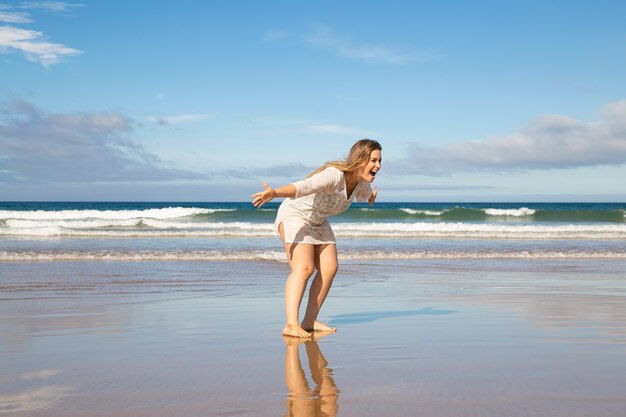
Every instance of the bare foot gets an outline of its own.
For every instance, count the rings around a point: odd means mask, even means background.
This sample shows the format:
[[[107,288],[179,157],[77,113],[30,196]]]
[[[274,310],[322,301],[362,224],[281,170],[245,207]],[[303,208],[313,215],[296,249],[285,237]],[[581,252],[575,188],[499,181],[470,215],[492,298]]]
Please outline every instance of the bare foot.
[[[337,328],[331,327],[321,322],[317,321],[315,321],[312,327],[312,328],[303,326],[307,331],[320,332],[328,332],[335,333]]]
[[[285,336],[287,336],[299,338],[310,338],[311,336],[312,335],[301,327],[296,325],[286,325],[281,333]]]

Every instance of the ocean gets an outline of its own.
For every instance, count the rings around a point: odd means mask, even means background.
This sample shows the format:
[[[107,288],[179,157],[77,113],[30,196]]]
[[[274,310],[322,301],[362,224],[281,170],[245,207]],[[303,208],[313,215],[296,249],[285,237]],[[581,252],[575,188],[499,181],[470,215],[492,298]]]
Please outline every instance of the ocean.
[[[339,271],[319,319],[338,328],[337,334],[316,334],[306,342],[281,337],[284,320],[284,287],[289,268],[279,238],[272,234],[277,203],[256,210],[250,203],[165,203],[0,203],[0,415],[68,417],[81,416],[164,416],[333,415],[339,407],[342,416],[387,416],[426,415],[449,416],[464,414],[487,416],[624,416],[626,375],[626,204],[444,203],[377,203],[373,209],[360,204],[331,219],[338,241]]]
[[[0,207],[0,262],[108,260],[119,261],[251,261],[258,260],[285,262],[286,258],[279,240],[273,233],[273,224],[278,204],[273,202],[258,210],[246,202],[209,203],[193,202],[1,202]],[[353,204],[349,210],[331,219],[341,260],[484,259],[626,259],[626,203],[377,203],[374,208],[361,204]]]

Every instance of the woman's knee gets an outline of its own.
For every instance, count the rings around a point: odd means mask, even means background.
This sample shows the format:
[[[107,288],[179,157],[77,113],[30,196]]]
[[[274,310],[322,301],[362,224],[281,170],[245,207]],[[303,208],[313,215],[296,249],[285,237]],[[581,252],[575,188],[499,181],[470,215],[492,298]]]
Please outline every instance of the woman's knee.
[[[331,254],[324,256],[320,256],[316,259],[315,266],[316,268],[322,275],[330,277],[334,277],[338,270],[338,262],[337,257]]]
[[[293,273],[295,273],[308,279],[313,273],[315,270],[315,268],[313,264],[305,263],[297,263],[299,264],[291,265],[292,274]]]
[[[338,268],[338,263],[336,262],[322,262],[320,263],[316,263],[315,268],[323,278],[332,278],[337,274]]]
[[[329,264],[322,266],[321,270],[323,275],[330,278],[334,278],[334,277],[337,273],[338,269],[338,265],[339,264],[335,263],[333,264]]]

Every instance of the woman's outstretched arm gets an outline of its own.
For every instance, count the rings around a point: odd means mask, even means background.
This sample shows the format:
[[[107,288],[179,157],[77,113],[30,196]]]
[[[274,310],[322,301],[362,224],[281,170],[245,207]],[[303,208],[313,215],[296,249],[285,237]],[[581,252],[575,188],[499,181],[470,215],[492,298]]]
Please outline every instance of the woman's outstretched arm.
[[[253,205],[258,208],[275,198],[283,198],[281,197],[294,198],[296,195],[296,188],[293,184],[289,184],[275,189],[271,188],[265,181],[263,181],[264,191],[251,195]]]

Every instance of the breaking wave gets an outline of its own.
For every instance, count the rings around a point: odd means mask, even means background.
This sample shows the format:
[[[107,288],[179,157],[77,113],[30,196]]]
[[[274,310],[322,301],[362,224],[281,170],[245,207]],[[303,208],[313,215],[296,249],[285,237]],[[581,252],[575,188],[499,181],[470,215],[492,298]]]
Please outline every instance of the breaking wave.
[[[215,250],[159,251],[152,250],[130,251],[114,251],[100,250],[78,251],[32,251],[0,251],[0,262],[49,261],[255,261],[259,260],[281,262],[288,262],[284,251],[244,250]],[[605,250],[500,250],[482,250],[478,251],[456,250],[439,250],[435,251],[419,250],[396,250],[390,251],[354,250],[340,251],[341,260],[402,260],[455,259],[626,259],[626,252]]]

